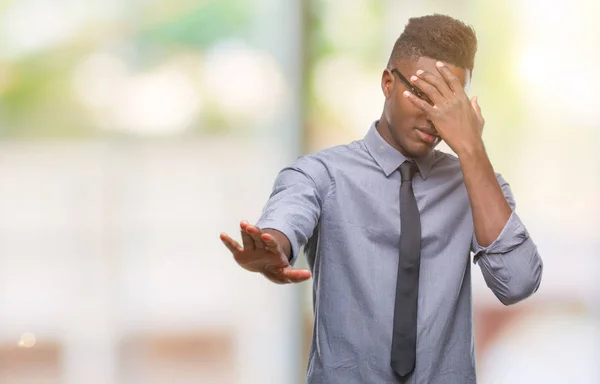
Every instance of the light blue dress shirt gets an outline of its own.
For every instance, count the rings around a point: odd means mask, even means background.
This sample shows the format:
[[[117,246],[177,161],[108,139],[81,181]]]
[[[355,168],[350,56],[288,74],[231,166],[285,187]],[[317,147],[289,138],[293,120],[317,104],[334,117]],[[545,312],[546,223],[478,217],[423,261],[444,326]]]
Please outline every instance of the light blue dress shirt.
[[[390,357],[400,234],[400,210],[399,206],[400,174],[398,168],[406,158],[386,142],[377,131],[375,122],[362,140],[301,157],[280,172],[257,227],[280,230],[290,240],[293,264],[303,246],[313,277],[314,327],[307,371],[307,382],[311,384],[399,383],[390,366]],[[528,297],[537,290],[541,280],[543,265],[534,243],[514,210],[515,202],[508,183],[497,173],[497,179],[513,212],[498,238],[487,247],[480,246],[475,238],[471,208],[458,159],[454,156],[435,150],[426,158],[416,160],[420,173],[414,176],[413,185],[422,223],[422,238],[418,306],[416,367],[407,384],[476,384],[473,331],[470,254],[480,268],[487,285],[503,304],[509,305]]]

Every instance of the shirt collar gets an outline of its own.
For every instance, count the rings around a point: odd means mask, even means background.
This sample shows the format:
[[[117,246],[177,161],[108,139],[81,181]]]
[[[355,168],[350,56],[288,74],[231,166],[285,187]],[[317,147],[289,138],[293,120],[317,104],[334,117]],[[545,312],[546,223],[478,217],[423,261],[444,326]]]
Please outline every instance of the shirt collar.
[[[376,127],[378,121],[374,121],[364,139],[368,151],[387,177],[389,177],[405,160],[412,160],[416,162],[422,179],[426,179],[433,165],[436,156],[433,150],[428,155],[421,158],[414,159],[406,157],[382,138]]]

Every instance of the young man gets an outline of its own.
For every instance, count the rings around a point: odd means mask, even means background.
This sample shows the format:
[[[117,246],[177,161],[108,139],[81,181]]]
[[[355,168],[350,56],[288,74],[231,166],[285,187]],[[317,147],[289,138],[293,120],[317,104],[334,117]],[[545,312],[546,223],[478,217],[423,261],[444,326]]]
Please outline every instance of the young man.
[[[542,262],[534,243],[514,210],[515,202],[507,182],[494,171],[485,150],[481,135],[484,121],[476,98],[469,99],[465,91],[470,81],[477,43],[474,31],[460,21],[440,15],[411,18],[395,44],[381,81],[385,101],[382,115],[362,140],[302,157],[279,173],[271,196],[256,226],[241,222],[242,246],[224,233],[221,238],[241,267],[261,274],[277,284],[306,281],[312,273],[291,268],[303,245],[313,275],[315,321],[307,375],[309,384],[394,383],[429,384],[470,384],[476,382],[473,338],[470,253],[474,252],[474,263],[478,264],[489,288],[505,306],[520,301],[538,290],[542,273]],[[458,157],[433,149],[443,139]]]

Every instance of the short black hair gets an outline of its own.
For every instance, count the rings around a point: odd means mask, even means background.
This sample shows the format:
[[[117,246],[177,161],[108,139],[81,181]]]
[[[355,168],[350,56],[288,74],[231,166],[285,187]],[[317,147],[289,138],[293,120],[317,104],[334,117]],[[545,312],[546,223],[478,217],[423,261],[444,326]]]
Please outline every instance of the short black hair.
[[[477,39],[474,29],[470,26],[449,16],[437,14],[419,17],[410,18],[404,30],[395,43],[388,64],[388,68],[392,68],[396,62],[404,60],[415,61],[424,56],[466,69],[472,70],[474,66],[474,60],[477,49]]]

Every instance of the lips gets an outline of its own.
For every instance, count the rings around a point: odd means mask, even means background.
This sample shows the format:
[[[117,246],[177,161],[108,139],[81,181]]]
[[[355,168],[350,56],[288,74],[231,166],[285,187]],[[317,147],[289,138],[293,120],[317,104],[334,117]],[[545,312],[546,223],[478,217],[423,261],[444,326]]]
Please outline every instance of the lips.
[[[437,140],[439,136],[436,132],[429,129],[425,129],[417,128],[417,130],[421,139],[426,142],[430,144],[432,144]]]
[[[417,127],[415,128],[422,132],[432,136],[439,136],[436,130],[428,126],[428,127]]]

